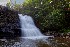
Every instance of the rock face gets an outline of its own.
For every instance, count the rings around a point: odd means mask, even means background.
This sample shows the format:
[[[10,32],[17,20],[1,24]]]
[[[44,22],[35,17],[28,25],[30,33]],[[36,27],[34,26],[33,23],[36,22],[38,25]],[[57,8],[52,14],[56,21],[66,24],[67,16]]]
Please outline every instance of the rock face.
[[[4,36],[8,36],[6,37],[11,36],[16,36],[20,35],[20,31],[21,33],[20,28],[20,22],[18,14],[18,12],[10,9],[6,7],[2,6],[0,6],[0,33],[1,31],[0,36],[3,36],[4,33]]]

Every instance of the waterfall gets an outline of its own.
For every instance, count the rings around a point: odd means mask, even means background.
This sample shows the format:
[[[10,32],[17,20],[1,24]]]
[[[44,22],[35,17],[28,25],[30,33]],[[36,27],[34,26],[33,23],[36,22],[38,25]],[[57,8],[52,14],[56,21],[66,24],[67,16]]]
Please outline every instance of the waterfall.
[[[43,35],[40,31],[35,25],[33,20],[31,16],[25,15],[23,16],[22,14],[18,14],[19,16],[21,27],[21,32],[22,30],[21,34],[23,35],[20,36],[29,37],[40,36],[44,36]]]

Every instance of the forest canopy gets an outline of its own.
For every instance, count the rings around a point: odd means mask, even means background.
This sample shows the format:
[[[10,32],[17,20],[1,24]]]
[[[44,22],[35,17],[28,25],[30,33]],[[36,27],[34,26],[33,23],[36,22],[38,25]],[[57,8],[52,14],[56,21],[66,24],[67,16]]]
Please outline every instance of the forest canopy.
[[[40,31],[41,30],[44,32],[48,30],[51,31],[64,32],[69,32],[70,30],[70,0],[24,0],[26,1],[22,3],[24,4],[16,4],[16,2],[13,8],[14,9],[19,11],[19,13],[21,13],[25,15],[29,15],[33,17],[36,24],[39,29],[40,27]],[[9,6],[10,3],[8,3],[7,6],[10,7],[10,4]]]

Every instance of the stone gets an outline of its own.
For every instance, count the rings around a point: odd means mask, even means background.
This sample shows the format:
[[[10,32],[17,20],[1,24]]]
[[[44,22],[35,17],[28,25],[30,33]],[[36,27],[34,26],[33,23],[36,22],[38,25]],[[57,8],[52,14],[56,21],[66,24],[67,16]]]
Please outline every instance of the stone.
[[[20,30],[20,20],[19,20],[18,12],[12,9],[9,9],[10,8],[4,7],[4,6],[0,6],[0,32],[3,33],[4,35],[9,36],[10,35],[10,33],[14,36],[15,34],[16,36],[20,34],[21,30]],[[7,32],[9,32],[9,34]],[[2,36],[0,35],[0,36]],[[7,34],[6,34],[7,33]]]

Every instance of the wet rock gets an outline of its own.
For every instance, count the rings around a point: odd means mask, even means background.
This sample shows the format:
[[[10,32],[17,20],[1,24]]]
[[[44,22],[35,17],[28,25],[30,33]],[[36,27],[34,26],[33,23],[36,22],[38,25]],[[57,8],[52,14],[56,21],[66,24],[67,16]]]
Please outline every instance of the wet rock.
[[[18,14],[18,12],[16,11],[3,6],[0,6],[0,31],[2,34],[3,35],[4,33],[4,36],[9,36],[10,34],[14,35],[15,34],[14,33],[18,33],[16,34],[15,35],[17,36],[17,34],[19,35],[21,31],[20,30],[20,22]],[[7,33],[7,34],[6,35],[6,33]],[[1,35],[0,34],[0,36],[1,36]]]

